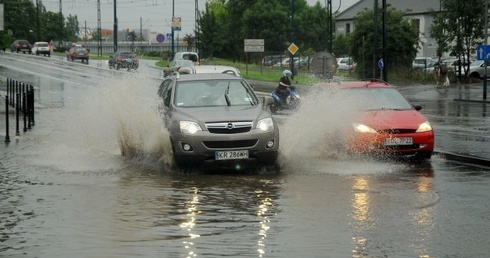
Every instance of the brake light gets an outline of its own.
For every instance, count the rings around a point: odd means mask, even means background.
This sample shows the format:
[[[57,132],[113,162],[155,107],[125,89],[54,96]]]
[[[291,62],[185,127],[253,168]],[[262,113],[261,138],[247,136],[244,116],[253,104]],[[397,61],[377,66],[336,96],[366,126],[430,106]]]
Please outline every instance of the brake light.
[[[17,48],[20,48],[20,43],[17,43],[16,47],[17,45]]]

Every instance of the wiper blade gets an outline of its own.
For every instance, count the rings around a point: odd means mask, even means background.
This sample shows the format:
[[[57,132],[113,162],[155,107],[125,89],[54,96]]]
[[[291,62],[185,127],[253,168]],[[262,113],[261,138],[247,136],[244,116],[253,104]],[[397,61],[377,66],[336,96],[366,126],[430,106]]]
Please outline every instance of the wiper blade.
[[[225,88],[225,92],[224,96],[227,104],[227,106],[231,106],[231,102],[228,95],[229,93],[230,82],[228,82],[228,85],[226,89]]]

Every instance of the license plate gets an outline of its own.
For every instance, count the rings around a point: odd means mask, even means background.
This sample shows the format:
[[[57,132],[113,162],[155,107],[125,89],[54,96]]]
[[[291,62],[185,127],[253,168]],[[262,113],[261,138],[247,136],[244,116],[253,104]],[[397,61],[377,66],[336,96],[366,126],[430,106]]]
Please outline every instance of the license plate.
[[[247,159],[249,156],[248,150],[240,150],[236,151],[216,151],[215,154],[215,159],[218,160],[223,160],[242,159]]]
[[[384,141],[384,145],[387,146],[405,145],[412,145],[413,143],[413,138],[411,137],[403,137],[399,138],[385,138]]]

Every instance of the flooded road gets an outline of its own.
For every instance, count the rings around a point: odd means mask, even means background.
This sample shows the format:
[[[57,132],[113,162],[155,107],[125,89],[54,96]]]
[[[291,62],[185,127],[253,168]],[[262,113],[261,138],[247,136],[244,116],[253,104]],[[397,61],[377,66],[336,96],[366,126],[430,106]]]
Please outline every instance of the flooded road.
[[[279,174],[261,171],[247,172],[206,173],[199,171],[187,174],[180,174],[170,169],[166,134],[155,111],[154,93],[159,83],[142,72],[135,74],[88,68],[81,65],[45,63],[44,67],[35,66],[37,59],[18,58],[18,62],[1,57],[0,76],[31,81],[36,87],[36,125],[31,131],[14,138],[9,145],[0,145],[0,257],[487,257],[490,227],[488,208],[490,175],[487,168],[449,161],[435,155],[429,162],[418,164],[400,161],[360,160],[320,156],[300,148],[295,152],[285,152],[281,161],[283,168]],[[126,157],[121,156],[118,142],[122,134],[127,145],[135,147],[134,155]],[[284,123],[283,146],[295,145],[298,132],[290,132]],[[22,67],[34,72],[26,74],[19,71]],[[331,119],[339,116],[332,110]]]

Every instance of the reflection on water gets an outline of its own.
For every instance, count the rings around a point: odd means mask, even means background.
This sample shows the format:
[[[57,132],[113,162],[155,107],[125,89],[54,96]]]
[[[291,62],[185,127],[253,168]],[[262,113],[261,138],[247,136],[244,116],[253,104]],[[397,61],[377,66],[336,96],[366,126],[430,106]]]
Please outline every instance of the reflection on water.
[[[180,224],[181,228],[187,231],[189,240],[183,240],[184,248],[189,251],[186,257],[190,258],[198,256],[194,247],[194,243],[192,239],[200,237],[200,235],[195,233],[193,230],[196,224],[196,217],[200,212],[198,209],[199,200],[198,189],[194,187],[190,189],[191,193],[192,191],[191,200],[186,203],[187,211],[187,216],[188,220]]]
[[[409,247],[405,252],[409,256],[415,254],[419,257],[434,257],[426,244],[433,237],[436,224],[435,218],[437,210],[435,206],[439,201],[439,196],[432,187],[434,178],[432,166],[428,163],[415,166],[408,165],[405,169],[395,174],[386,175],[382,177],[375,177],[357,176],[352,178],[352,198],[351,202],[352,210],[351,216],[354,221],[354,233],[352,239],[354,246],[353,257],[378,257],[395,253],[400,255],[399,248],[400,242],[394,239],[405,239]],[[382,191],[384,184],[400,184],[407,186],[405,195],[398,195],[393,200],[391,193]],[[397,203],[398,210],[393,210],[389,207]],[[380,237],[378,232],[385,232],[386,236]],[[405,223],[409,227],[400,227]],[[393,221],[390,217],[398,218]]]

